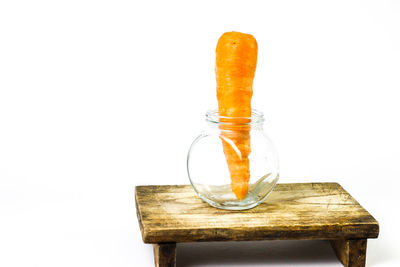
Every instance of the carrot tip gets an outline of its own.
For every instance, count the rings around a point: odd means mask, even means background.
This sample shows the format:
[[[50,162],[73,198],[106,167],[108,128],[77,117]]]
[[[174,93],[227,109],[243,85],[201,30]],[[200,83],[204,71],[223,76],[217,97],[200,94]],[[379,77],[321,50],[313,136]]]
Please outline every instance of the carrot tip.
[[[246,183],[234,183],[236,184],[232,184],[232,190],[236,196],[238,200],[243,200],[246,196],[248,192],[248,184]]]

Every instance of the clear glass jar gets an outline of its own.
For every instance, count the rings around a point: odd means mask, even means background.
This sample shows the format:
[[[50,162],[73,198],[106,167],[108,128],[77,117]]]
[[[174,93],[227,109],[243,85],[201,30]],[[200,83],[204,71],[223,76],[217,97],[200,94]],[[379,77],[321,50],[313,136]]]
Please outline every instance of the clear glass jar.
[[[187,168],[189,179],[195,191],[201,198],[212,206],[223,209],[232,210],[241,210],[253,208],[262,202],[274,188],[279,178],[279,166],[277,153],[272,143],[263,130],[264,117],[262,113],[256,110],[252,109],[252,114],[250,118],[242,118],[220,117],[217,110],[211,110],[206,113],[206,117],[207,127],[193,142],[188,153],[187,160]],[[244,180],[248,180],[248,187],[242,199],[239,199],[232,189],[234,185],[232,178],[232,161],[230,166],[228,161],[227,148],[231,154],[234,150],[241,162],[246,162],[248,171]],[[248,139],[248,153],[244,153],[243,144],[244,139]]]

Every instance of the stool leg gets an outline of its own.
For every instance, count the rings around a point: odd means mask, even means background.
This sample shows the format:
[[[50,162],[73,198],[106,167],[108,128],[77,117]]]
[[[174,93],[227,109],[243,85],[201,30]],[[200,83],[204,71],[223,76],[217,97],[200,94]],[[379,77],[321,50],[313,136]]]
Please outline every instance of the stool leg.
[[[341,239],[343,240],[331,240],[331,244],[337,256],[344,266],[349,267],[364,267],[366,260],[366,255],[367,239],[351,239],[347,240]]]
[[[153,244],[154,256],[155,266],[158,267],[175,267],[176,265],[176,243],[160,243],[156,244]]]

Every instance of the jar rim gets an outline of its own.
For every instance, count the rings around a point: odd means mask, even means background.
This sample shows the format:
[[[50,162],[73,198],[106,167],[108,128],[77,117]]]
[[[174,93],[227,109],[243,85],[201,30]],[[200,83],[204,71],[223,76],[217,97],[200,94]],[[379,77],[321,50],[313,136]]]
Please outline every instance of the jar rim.
[[[252,125],[262,123],[264,122],[264,115],[262,112],[255,109],[251,109],[251,117],[235,117],[219,116],[219,114],[218,109],[211,109],[206,112],[206,119],[208,122],[220,124],[235,124]],[[238,121],[245,121],[243,122],[237,122]]]

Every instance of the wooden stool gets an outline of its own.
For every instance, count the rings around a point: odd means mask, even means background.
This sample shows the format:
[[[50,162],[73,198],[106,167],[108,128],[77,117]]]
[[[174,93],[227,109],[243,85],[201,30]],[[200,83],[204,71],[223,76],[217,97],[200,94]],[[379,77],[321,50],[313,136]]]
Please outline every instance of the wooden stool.
[[[329,240],[337,256],[344,265],[350,267],[365,266],[367,238],[377,238],[379,231],[378,222],[348,193],[338,183],[298,183],[294,184],[278,184],[269,197],[261,204],[253,209],[242,211],[230,211],[218,209],[210,206],[198,197],[190,185],[158,186],[137,186],[135,191],[137,214],[144,243],[154,243],[155,266],[176,266],[176,243],[183,242],[214,241],[231,241],[316,239]]]

